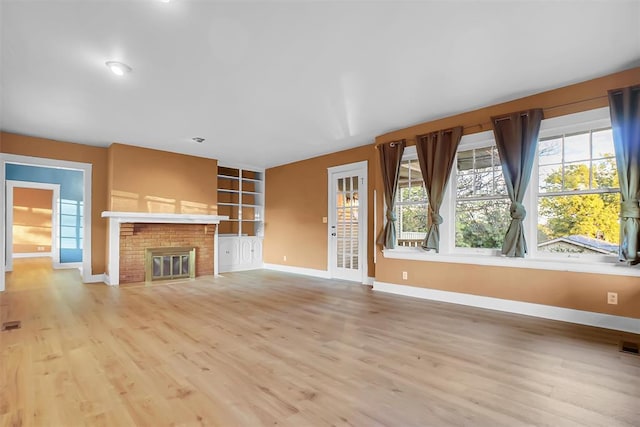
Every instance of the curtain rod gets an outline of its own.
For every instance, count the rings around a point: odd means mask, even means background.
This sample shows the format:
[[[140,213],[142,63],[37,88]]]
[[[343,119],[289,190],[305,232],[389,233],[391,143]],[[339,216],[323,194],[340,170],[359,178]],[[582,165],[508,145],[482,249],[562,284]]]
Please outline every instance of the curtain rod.
[[[580,100],[552,106],[541,109],[545,112],[551,111],[569,106],[585,103],[601,99],[608,98],[608,95],[603,95]],[[490,127],[492,124],[490,120],[486,122],[471,125],[463,126],[463,131],[466,130],[479,127],[481,129],[485,129],[485,127]],[[416,138],[415,137],[405,138],[406,141],[411,141],[415,142]],[[382,142],[375,144],[377,146],[386,142]]]
[[[499,121],[509,120],[511,118],[512,112],[511,114],[504,115],[506,116],[496,118],[494,121],[498,122]],[[519,114],[519,117],[525,117],[529,115],[529,113],[527,112],[523,112]]]

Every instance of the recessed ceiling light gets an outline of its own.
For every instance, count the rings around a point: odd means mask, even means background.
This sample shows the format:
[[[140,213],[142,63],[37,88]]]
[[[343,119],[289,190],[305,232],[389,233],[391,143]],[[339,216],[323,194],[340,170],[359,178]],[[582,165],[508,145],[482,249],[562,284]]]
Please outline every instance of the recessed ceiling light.
[[[164,3],[168,3],[172,0],[159,0]]]
[[[114,61],[107,61],[105,64],[113,73],[119,76],[123,76],[123,75],[132,71],[132,68],[126,64],[120,62]]]
[[[201,143],[205,141],[205,138],[199,137],[193,137],[192,140],[198,143]]]

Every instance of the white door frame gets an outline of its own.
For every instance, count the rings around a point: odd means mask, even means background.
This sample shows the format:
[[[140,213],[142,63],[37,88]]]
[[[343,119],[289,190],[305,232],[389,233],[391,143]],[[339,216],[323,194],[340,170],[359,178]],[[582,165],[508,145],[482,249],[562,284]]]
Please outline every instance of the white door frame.
[[[83,249],[82,278],[85,283],[102,281],[104,275],[92,276],[92,232],[91,228],[92,212],[92,164],[35,157],[0,153],[0,218],[3,226],[0,229],[0,291],[5,291],[5,276],[6,220],[1,217],[6,217],[6,199],[5,195],[6,185],[6,163],[30,166],[36,166],[52,168],[78,170],[83,172],[83,202],[84,206],[83,215]]]
[[[26,188],[52,191],[51,238],[51,249],[50,253],[42,253],[43,256],[49,255],[55,267],[59,264],[60,256],[58,241],[59,225],[59,214],[60,184],[55,184],[10,180],[6,180],[6,253],[6,271],[12,271],[13,261],[13,220],[14,200],[13,193],[15,188]]]
[[[368,161],[362,161],[328,168],[328,222],[327,226],[328,260],[327,269],[328,267],[329,276],[339,278],[336,273],[336,251],[335,238],[332,234],[331,224],[335,225],[337,220],[336,215],[336,201],[334,195],[333,179],[336,175],[348,172],[354,175],[361,175],[362,179],[358,186],[359,242],[358,248],[359,269],[361,272],[360,282],[363,284],[368,284],[368,240],[367,235],[368,211]]]

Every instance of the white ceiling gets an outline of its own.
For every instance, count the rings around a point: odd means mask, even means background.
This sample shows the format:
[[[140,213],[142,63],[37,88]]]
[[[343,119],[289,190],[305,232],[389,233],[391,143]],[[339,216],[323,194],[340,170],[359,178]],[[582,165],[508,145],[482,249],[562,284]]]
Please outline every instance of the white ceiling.
[[[216,1],[172,0],[169,4],[156,0],[1,0],[1,127],[5,131],[101,146],[116,142],[220,159],[221,163],[268,167],[370,143],[377,134],[584,80],[640,65],[640,1],[328,1]],[[129,63],[134,72],[120,78],[110,73],[104,64],[108,59]],[[207,138],[201,145],[190,141],[191,137]]]

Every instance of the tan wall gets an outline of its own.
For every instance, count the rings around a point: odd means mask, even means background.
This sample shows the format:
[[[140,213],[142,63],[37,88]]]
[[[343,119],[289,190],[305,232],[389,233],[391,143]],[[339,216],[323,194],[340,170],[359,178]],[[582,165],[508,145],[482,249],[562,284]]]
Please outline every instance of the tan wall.
[[[217,164],[216,160],[118,144],[112,144],[108,150],[108,180],[109,210],[131,212],[213,214],[217,214]]]
[[[47,252],[51,252],[52,236],[52,190],[38,189],[15,187],[13,191],[13,253],[26,253]],[[39,247],[43,249],[38,250]]]
[[[377,164],[374,159],[375,151],[372,145],[369,145],[273,168],[266,170],[264,263],[268,263],[323,270],[327,270],[327,225],[321,220],[328,215],[328,181],[327,168],[362,161],[368,161],[369,201],[368,233],[369,233],[368,253],[372,254],[373,249],[371,233],[373,232],[373,199],[372,192],[376,175]],[[368,256],[368,276],[374,276],[373,256]],[[283,256],[287,256],[287,261],[283,261]]]
[[[2,132],[0,136],[2,143],[2,152],[11,154],[87,163],[92,164],[92,211],[91,215],[92,227],[92,274],[101,274],[105,272],[106,222],[100,214],[107,209],[107,148],[90,146]]]
[[[376,276],[377,281],[492,297],[623,316],[640,318],[640,278],[631,277],[517,268],[498,267],[432,262],[385,259],[379,256],[377,265]],[[607,305],[607,292],[618,292],[619,305]],[[402,271],[408,271],[408,280],[402,280]]]
[[[385,259],[379,251],[376,266],[376,280],[386,282],[528,302],[631,317],[640,318],[640,278],[631,277],[526,269]],[[465,134],[489,130],[491,116],[537,107],[544,109],[547,118],[608,106],[607,90],[640,83],[640,67],[630,70],[528,97],[392,132],[375,138],[377,143],[408,138],[410,146],[415,143],[415,135],[459,125],[465,126]],[[619,292],[619,305],[609,305],[606,301],[608,291]],[[379,197],[378,224],[382,224],[382,198]],[[402,271],[408,271],[408,280],[402,280]],[[378,195],[382,191],[378,180]]]

